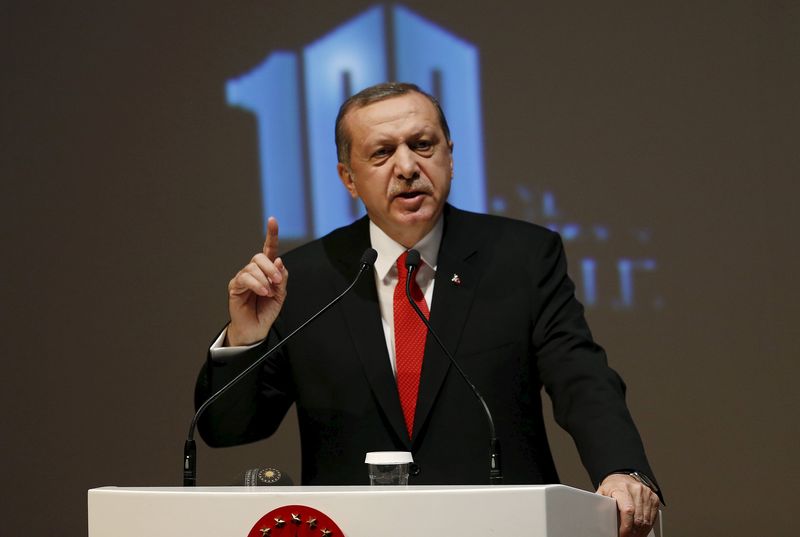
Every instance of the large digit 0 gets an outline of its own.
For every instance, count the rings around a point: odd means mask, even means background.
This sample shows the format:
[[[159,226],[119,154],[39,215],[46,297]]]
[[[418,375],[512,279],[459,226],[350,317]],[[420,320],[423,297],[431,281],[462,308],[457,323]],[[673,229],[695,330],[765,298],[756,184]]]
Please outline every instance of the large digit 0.
[[[446,114],[458,156],[455,172],[456,181],[450,195],[450,200],[459,208],[480,212],[486,212],[486,204],[480,99],[479,60],[476,47],[454,36],[403,7],[397,6],[394,10],[394,32],[397,79],[415,83],[428,92],[438,97]]]
[[[363,209],[358,209],[354,215],[353,205],[349,195],[338,179],[335,164],[337,160],[333,138],[333,128],[340,104],[349,96],[346,91],[354,93],[368,86],[384,81],[386,77],[386,49],[385,45],[383,8],[379,6],[371,9],[308,46],[304,50],[304,65],[311,179],[313,203],[314,233],[318,236],[351,222],[356,215],[363,214]]]

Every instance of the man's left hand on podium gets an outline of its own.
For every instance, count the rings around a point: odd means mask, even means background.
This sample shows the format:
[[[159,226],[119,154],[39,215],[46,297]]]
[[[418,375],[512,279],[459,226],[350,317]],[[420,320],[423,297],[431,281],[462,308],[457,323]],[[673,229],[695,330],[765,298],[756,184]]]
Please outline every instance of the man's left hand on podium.
[[[651,530],[655,522],[660,501],[654,491],[630,475],[624,474],[611,474],[604,479],[598,488],[597,493],[615,499],[617,503],[619,524],[619,537],[646,537]]]

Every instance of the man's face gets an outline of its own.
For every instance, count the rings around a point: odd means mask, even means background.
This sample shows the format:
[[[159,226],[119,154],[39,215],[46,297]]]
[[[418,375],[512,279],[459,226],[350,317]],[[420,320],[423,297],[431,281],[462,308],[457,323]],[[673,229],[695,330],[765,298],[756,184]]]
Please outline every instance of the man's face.
[[[452,143],[447,141],[440,125],[436,108],[425,96],[412,92],[349,111],[343,121],[351,140],[350,165],[338,164],[339,176],[351,195],[363,201],[370,219],[392,238],[406,247],[411,247],[431,230],[441,214],[449,192],[453,172]]]

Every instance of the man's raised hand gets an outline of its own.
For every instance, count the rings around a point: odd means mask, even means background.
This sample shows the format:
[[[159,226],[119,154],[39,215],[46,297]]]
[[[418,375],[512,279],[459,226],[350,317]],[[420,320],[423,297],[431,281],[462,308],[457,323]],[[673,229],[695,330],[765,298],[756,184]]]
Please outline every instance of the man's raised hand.
[[[256,343],[264,339],[280,311],[286,296],[286,289],[288,278],[288,271],[278,256],[278,221],[273,217],[269,217],[267,224],[267,232],[262,251],[253,256],[249,263],[237,273],[228,285],[230,323],[227,331],[226,346],[248,345]]]

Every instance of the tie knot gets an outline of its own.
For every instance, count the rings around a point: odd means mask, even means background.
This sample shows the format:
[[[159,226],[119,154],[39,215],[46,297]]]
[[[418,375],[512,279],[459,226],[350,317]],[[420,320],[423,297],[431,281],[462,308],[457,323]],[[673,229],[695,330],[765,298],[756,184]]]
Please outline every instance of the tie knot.
[[[397,261],[398,281],[405,282],[408,273],[407,268],[408,251],[404,251],[398,258]],[[419,259],[419,264],[415,267],[415,271],[421,267],[424,262],[417,255],[417,259]]]
[[[419,251],[413,249],[404,251],[398,258],[397,263],[399,267],[405,267],[409,263],[413,264],[414,268],[418,268],[425,263],[422,259]]]
[[[402,274],[405,273],[406,263],[408,255],[408,251],[404,251],[398,258],[397,260],[397,264],[398,274]]]

